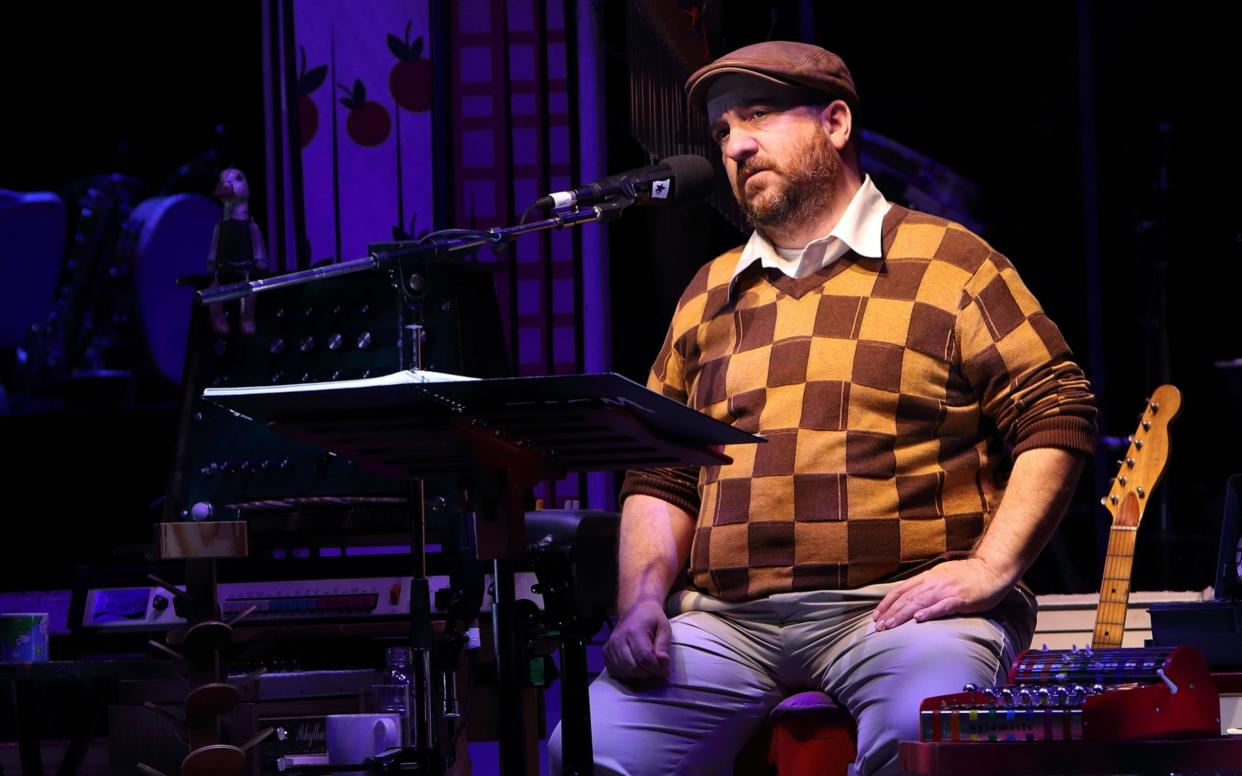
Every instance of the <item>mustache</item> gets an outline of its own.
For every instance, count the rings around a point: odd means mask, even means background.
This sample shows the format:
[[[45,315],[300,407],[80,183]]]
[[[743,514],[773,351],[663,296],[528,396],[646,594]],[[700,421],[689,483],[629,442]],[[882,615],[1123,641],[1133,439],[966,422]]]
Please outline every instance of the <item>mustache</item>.
[[[739,185],[744,184],[748,178],[760,172],[776,170],[776,167],[763,161],[756,161],[752,158],[747,160],[740,165],[737,172],[737,178]]]

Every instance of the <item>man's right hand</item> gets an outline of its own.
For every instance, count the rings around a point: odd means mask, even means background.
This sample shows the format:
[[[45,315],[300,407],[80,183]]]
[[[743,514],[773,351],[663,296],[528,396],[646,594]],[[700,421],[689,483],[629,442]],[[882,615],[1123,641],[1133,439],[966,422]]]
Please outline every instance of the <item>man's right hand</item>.
[[[664,678],[669,674],[669,647],[671,640],[671,627],[660,603],[648,600],[636,603],[622,615],[604,647],[605,662],[611,677],[622,679]]]

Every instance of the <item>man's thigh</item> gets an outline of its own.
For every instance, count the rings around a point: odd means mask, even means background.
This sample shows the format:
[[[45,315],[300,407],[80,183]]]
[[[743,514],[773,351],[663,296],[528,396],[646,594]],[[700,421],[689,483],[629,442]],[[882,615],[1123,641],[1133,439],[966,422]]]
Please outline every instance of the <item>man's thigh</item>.
[[[727,773],[733,759],[781,696],[769,669],[776,659],[777,642],[773,629],[760,626],[751,628],[707,612],[690,612],[671,619],[670,674],[667,680],[623,681],[604,673],[589,687],[596,773],[647,776],[657,774],[706,774]],[[550,743],[554,773],[559,772],[561,730],[557,728]]]
[[[897,741],[918,739],[919,732],[918,708],[925,697],[960,691],[968,681],[981,685],[1003,684],[1008,667],[1017,652],[1029,645],[1032,611],[1016,605],[977,616],[966,616],[921,622],[910,621],[894,629],[876,632],[869,617],[834,649],[823,680],[825,689],[850,710],[858,723],[858,758],[855,771],[860,774],[896,774]]]

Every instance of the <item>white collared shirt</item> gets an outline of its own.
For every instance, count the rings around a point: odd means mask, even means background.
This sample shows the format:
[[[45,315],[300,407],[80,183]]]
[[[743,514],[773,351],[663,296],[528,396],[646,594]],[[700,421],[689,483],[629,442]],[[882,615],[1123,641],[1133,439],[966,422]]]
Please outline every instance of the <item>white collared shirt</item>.
[[[828,234],[812,241],[801,249],[778,249],[756,228],[744,248],[732,275],[730,287],[739,274],[757,259],[763,267],[779,269],[782,273],[792,278],[804,277],[829,265],[851,250],[867,258],[880,258],[882,254],[882,235],[884,218],[891,206],[867,175],[837,223]]]

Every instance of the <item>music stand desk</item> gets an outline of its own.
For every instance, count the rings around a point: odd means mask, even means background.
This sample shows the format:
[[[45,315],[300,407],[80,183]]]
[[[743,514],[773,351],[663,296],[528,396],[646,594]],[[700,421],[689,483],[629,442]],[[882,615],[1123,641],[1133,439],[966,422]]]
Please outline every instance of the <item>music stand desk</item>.
[[[426,373],[410,372],[368,380],[298,386],[210,389],[203,396],[234,412],[269,425],[274,431],[327,449],[380,476],[409,481],[454,474],[465,476],[475,513],[478,558],[494,560],[495,602],[493,609],[500,702],[510,719],[501,736],[501,761],[505,774],[518,774],[524,767],[519,677],[523,669],[516,661],[515,624],[509,611],[514,596],[510,559],[525,555],[524,492],[541,481],[558,479],[568,473],[686,465],[718,465],[731,460],[718,449],[723,445],[754,443],[764,440],[709,417],[616,374],[574,375],[445,381],[432,374],[428,381],[409,382]],[[590,772],[589,706],[565,719],[571,729],[564,730],[566,773]]]

